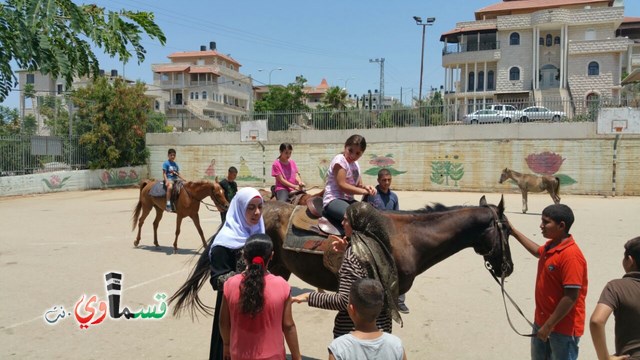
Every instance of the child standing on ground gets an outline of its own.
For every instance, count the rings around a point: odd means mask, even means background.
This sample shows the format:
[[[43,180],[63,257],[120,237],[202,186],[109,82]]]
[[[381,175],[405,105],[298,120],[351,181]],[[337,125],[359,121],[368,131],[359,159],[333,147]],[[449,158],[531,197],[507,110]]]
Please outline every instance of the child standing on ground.
[[[238,172],[237,167],[231,166],[228,170],[227,177],[219,182],[220,185],[223,189],[226,200],[230,203],[233,198],[238,190],[237,184],[235,180],[237,176]],[[227,212],[226,211],[220,212],[221,222],[224,223],[225,221]]]
[[[329,354],[329,360],[363,359],[398,360],[407,358],[401,341],[398,337],[380,330],[376,324],[376,320],[384,305],[384,291],[381,283],[374,279],[362,278],[355,281],[352,286],[349,295],[348,313],[355,326],[355,330],[349,333],[334,339],[328,348]]]
[[[640,236],[628,241],[624,246],[624,257],[622,263],[625,273],[623,278],[610,281],[603,290],[590,320],[591,337],[599,360],[612,360],[617,359],[640,360]],[[615,355],[609,355],[605,332],[605,325],[612,312],[615,317]]]
[[[299,173],[297,165],[291,157],[292,151],[293,149],[291,143],[282,143],[279,148],[280,154],[278,158],[273,162],[271,175],[276,178],[275,191],[276,200],[280,201],[287,202],[291,191],[298,190],[302,191],[305,185],[302,181]]]
[[[171,147],[168,151],[168,159],[163,163],[162,167],[164,184],[166,189],[166,211],[172,212],[171,195],[172,191],[174,182],[178,180],[178,179],[182,179],[179,173],[179,165],[175,162],[176,154],[176,150]]]
[[[376,191],[374,187],[370,185],[364,185],[362,181],[360,168],[358,160],[363,154],[366,149],[366,141],[364,137],[359,135],[352,135],[345,142],[343,152],[335,156],[331,162],[327,174],[327,179],[323,197],[323,215],[336,226],[339,226],[344,216],[346,209],[351,203],[355,202],[354,195],[375,195]]]
[[[560,359],[574,360],[578,358],[578,343],[584,331],[585,315],[585,300],[588,284],[586,259],[569,231],[574,221],[573,211],[565,204],[555,204],[547,207],[542,212],[540,228],[543,236],[549,240],[541,247],[512,226],[512,234],[532,255],[539,259],[535,292],[535,313],[533,333],[537,335],[531,339],[531,360]]]
[[[273,255],[273,245],[269,236],[264,234],[254,234],[248,238],[242,253],[248,268],[245,271],[230,278],[224,283],[224,297],[222,301],[220,316],[220,329],[224,347],[223,355],[224,359],[250,360],[255,359],[285,359],[284,339],[288,344],[293,360],[301,359],[295,323],[292,316],[291,305],[290,286],[283,278],[271,274],[266,270]]]

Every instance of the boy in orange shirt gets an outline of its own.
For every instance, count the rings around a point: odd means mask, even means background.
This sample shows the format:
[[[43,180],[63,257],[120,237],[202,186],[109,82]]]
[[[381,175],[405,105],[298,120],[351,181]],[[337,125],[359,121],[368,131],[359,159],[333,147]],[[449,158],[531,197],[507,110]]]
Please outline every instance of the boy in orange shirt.
[[[588,285],[586,260],[580,249],[569,232],[574,220],[573,211],[565,204],[554,204],[545,208],[542,213],[540,228],[544,237],[549,239],[544,245],[540,246],[512,227],[512,234],[534,257],[539,258],[535,291],[535,301],[536,305],[533,332],[537,335],[531,339],[531,360],[558,359],[574,360],[578,358],[578,343],[584,331],[585,317],[585,299]]]

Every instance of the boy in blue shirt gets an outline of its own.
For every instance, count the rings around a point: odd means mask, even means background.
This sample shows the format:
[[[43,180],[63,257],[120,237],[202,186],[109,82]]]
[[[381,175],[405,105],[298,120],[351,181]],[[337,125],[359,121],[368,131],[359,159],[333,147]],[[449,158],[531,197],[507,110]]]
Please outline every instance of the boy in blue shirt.
[[[176,150],[171,147],[168,151],[168,159],[163,163],[162,167],[164,184],[166,188],[166,211],[172,212],[171,198],[171,194],[173,187],[174,182],[179,179],[182,179],[179,173],[179,165],[175,162],[176,154]]]

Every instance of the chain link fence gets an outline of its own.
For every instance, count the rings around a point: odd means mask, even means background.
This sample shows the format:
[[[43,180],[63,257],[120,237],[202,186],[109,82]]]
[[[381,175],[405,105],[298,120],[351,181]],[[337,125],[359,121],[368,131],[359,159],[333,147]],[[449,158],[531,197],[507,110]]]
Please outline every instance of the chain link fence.
[[[10,176],[57,171],[62,170],[85,169],[89,160],[86,152],[83,146],[79,144],[79,136],[69,138],[65,138],[53,136],[36,136],[13,135],[9,136],[0,136],[0,176]]]

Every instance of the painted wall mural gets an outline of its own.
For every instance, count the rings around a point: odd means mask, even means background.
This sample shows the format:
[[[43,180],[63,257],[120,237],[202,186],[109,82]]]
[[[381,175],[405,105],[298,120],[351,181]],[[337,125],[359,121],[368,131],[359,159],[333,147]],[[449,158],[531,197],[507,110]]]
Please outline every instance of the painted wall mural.
[[[216,162],[215,158],[213,159],[211,159],[211,161],[209,165],[205,171],[205,175],[204,178],[210,180],[215,180],[216,176],[215,166]]]
[[[42,180],[48,188],[50,190],[56,190],[61,189],[64,187],[65,183],[71,176],[67,176],[61,179],[59,175],[52,175],[48,178],[50,179],[43,178]]]
[[[100,180],[103,185],[110,186],[119,186],[137,184],[140,182],[140,177],[135,169],[129,169],[129,172],[125,169],[112,169],[108,170],[104,170],[100,176]]]
[[[364,174],[378,177],[377,176],[379,170],[385,168],[389,170],[393,177],[408,172],[406,171],[401,171],[394,168],[395,161],[393,158],[393,154],[387,154],[383,156],[379,156],[375,154],[371,154],[369,164],[374,166],[365,171]]]
[[[240,165],[238,170],[237,181],[262,181],[262,178],[257,177],[253,175],[248,165],[246,160],[241,155],[240,160]]]
[[[459,155],[452,155],[454,156],[445,155],[443,160],[431,161],[431,176],[430,178],[431,182],[440,185],[458,187],[458,182],[464,177],[464,166]],[[449,183],[450,178],[453,182],[453,184]]]
[[[328,176],[329,165],[331,161],[331,160],[324,158],[325,159],[321,159],[319,165],[318,164],[319,175],[322,180],[322,183],[326,184],[327,174]]]
[[[550,175],[558,177],[560,180],[561,185],[569,185],[577,183],[577,181],[568,175],[564,174],[559,174],[557,173],[566,159],[559,154],[549,151],[545,151],[537,154],[533,153],[528,155],[525,160],[529,168],[530,169],[537,174],[542,175]]]

